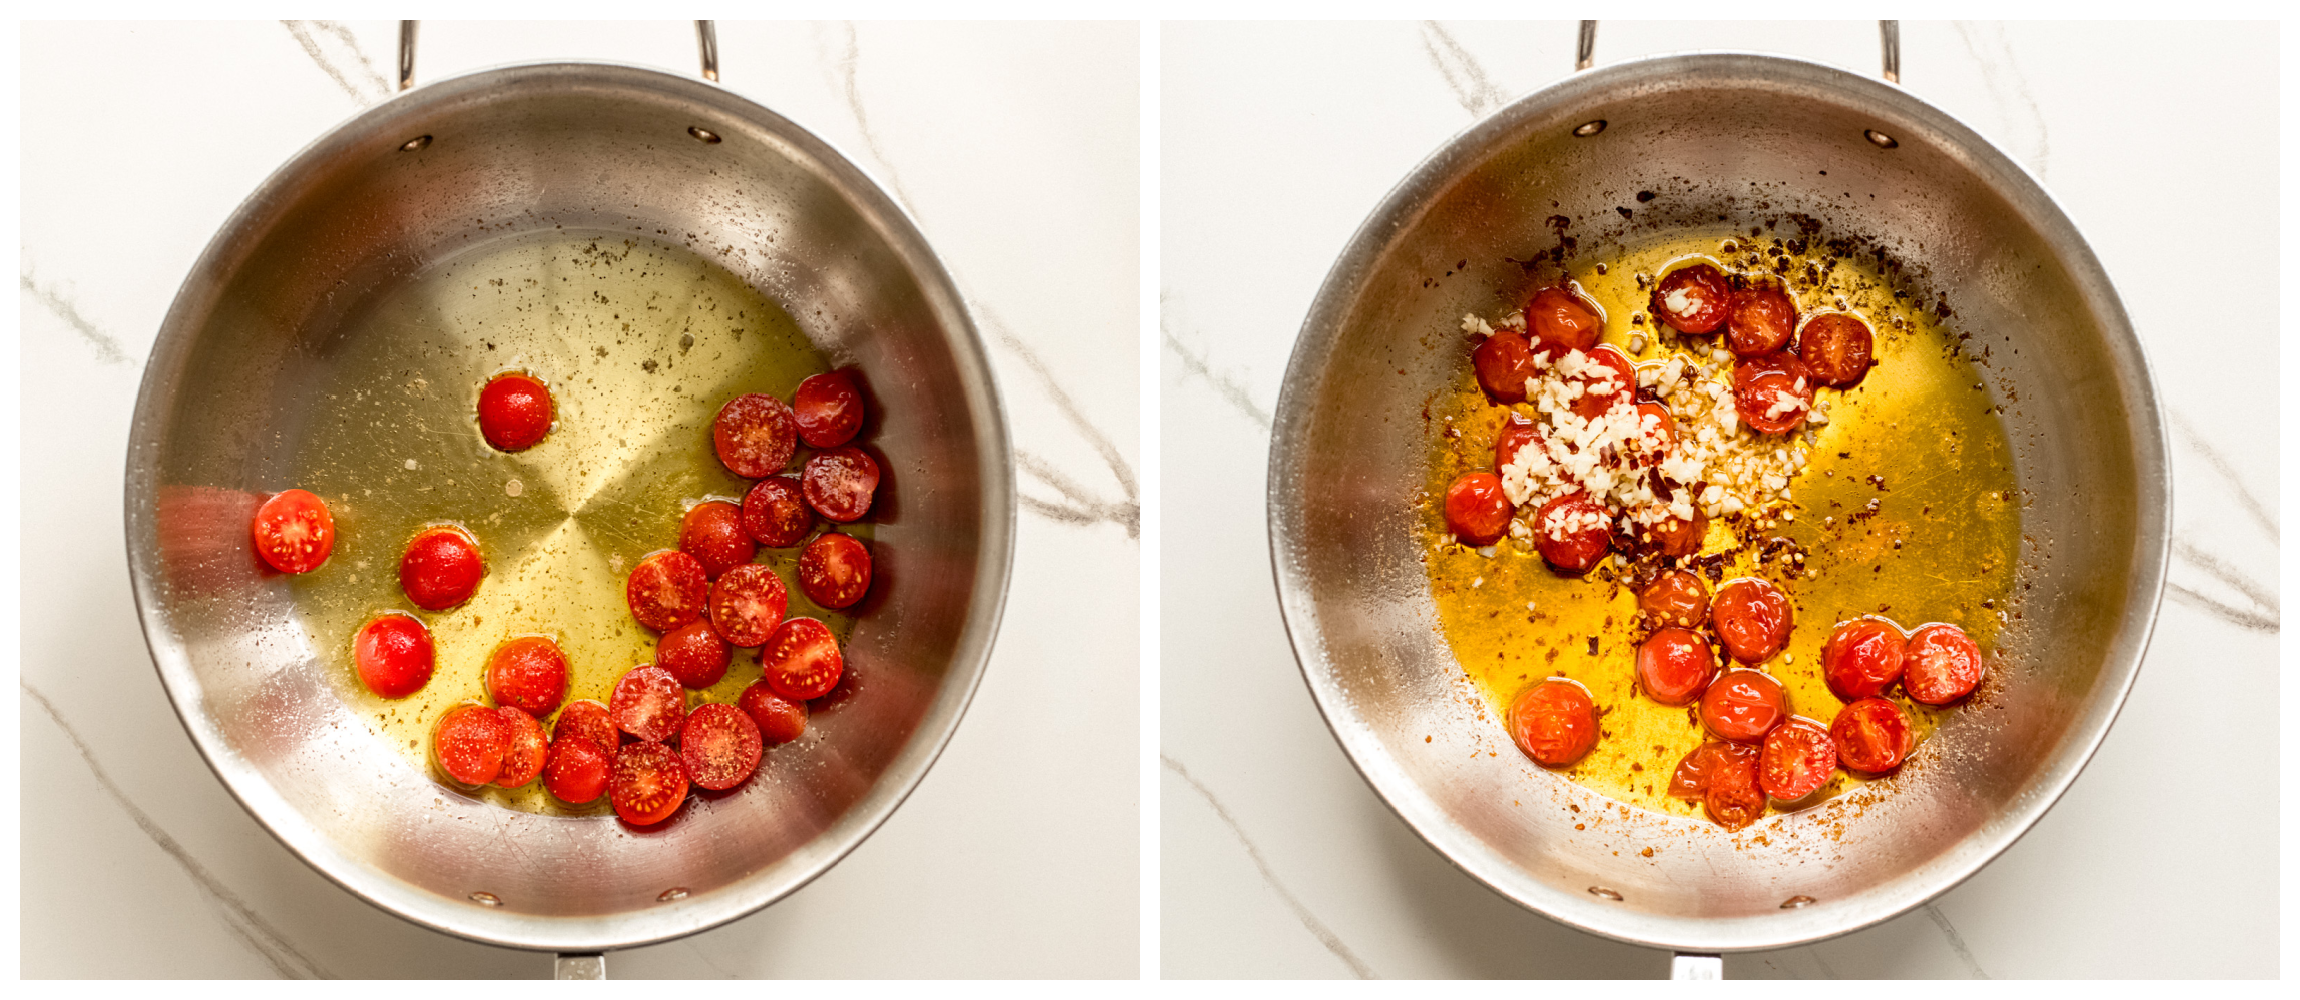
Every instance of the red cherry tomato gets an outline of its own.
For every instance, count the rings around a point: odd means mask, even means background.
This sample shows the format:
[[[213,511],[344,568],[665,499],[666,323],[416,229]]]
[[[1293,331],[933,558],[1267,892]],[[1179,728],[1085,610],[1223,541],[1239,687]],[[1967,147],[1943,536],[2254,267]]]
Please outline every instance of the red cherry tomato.
[[[1837,768],[1837,752],[1829,731],[1817,721],[1795,716],[1766,735],[1759,753],[1758,786],[1771,798],[1787,802],[1803,799],[1827,783]]]
[[[763,393],[753,393],[736,397],[723,406],[714,423],[713,434],[716,453],[723,464],[738,476],[751,479],[760,479],[780,473],[795,452],[797,440],[796,418],[790,408],[779,399]]]
[[[1906,643],[1898,628],[1887,622],[1872,618],[1862,618],[1839,623],[1829,636],[1822,653],[1822,675],[1830,690],[1842,700],[1848,702],[1879,695],[1901,679]]]
[[[1492,473],[1474,472],[1461,475],[1449,487],[1443,501],[1448,527],[1463,544],[1474,546],[1489,545],[1499,540],[1507,531],[1514,509],[1504,492],[1500,478]]]
[[[542,381],[524,372],[507,372],[494,377],[483,388],[478,401],[478,421],[484,437],[492,447],[505,452],[519,452],[532,447],[544,439],[552,428],[554,417],[553,404],[549,389]]]
[[[670,673],[686,688],[698,690],[710,687],[723,678],[731,661],[730,645],[716,633],[708,619],[696,621],[665,634],[658,640],[657,665]]]
[[[486,668],[486,678],[490,696],[497,705],[515,707],[537,717],[548,715],[558,708],[567,691],[568,665],[564,655],[553,640],[540,636],[521,636],[500,645],[491,655]]]
[[[544,786],[556,799],[572,804],[585,804],[596,800],[607,788],[612,767],[613,755],[589,739],[577,737],[553,740],[542,775]]]
[[[1707,643],[1687,628],[1667,627],[1656,631],[1639,646],[1636,659],[1636,671],[1639,685],[1650,697],[1664,705],[1678,706],[1690,703],[1702,694],[1716,670],[1716,660]]]
[[[355,659],[357,672],[364,686],[380,697],[395,699],[405,697],[422,689],[431,677],[435,666],[435,646],[427,629],[421,621],[405,613],[389,612],[372,619],[361,629],[355,640]]]
[[[1709,616],[1709,590],[1697,574],[1683,570],[1673,570],[1660,574],[1638,593],[1638,607],[1658,624],[1671,625],[1689,629],[1696,627]]]
[[[713,500],[700,503],[689,509],[682,521],[678,549],[695,558],[701,566],[707,579],[715,579],[731,567],[751,563],[758,547],[742,524],[741,509],[730,502]]]
[[[610,753],[621,743],[606,706],[594,700],[579,700],[570,703],[560,712],[553,729],[552,739],[555,743],[572,738],[587,740],[594,743],[603,751]]]
[[[1719,755],[1717,765],[1708,775],[1708,784],[1703,795],[1704,811],[1712,821],[1729,830],[1739,830],[1762,817],[1768,805],[1765,794],[1758,786],[1758,773],[1757,755],[1746,753],[1728,753]]]
[[[686,714],[686,692],[674,675],[659,667],[642,664],[625,673],[618,681],[610,697],[609,714],[617,728],[643,741],[662,742],[678,732]]]
[[[1724,323],[1732,296],[1730,283],[1718,269],[1708,264],[1694,264],[1669,272],[1657,283],[1651,298],[1650,309],[1657,319],[1684,333],[1693,334],[1710,334]]]
[[[511,727],[495,709],[466,702],[451,709],[441,717],[434,731],[433,752],[440,769],[453,780],[467,786],[482,786],[494,781],[500,772],[513,735]]]
[[[855,447],[842,447],[814,454],[804,465],[801,477],[802,491],[809,505],[826,518],[841,523],[859,520],[869,511],[880,480],[879,466],[868,454]]]
[[[1648,401],[1636,404],[1639,422],[1638,427],[1647,451],[1654,455],[1665,455],[1674,450],[1676,443],[1674,420],[1667,408],[1660,403]]]
[[[473,595],[484,574],[484,566],[477,544],[468,532],[458,526],[442,525],[426,528],[409,542],[399,567],[399,579],[404,592],[417,607],[431,611],[443,610],[464,603]]]
[[[1616,406],[1634,406],[1636,385],[1635,367],[1626,355],[1612,345],[1600,345],[1587,352],[1587,365],[1580,373],[1567,379],[1568,383],[1578,387],[1582,393],[1569,404],[1572,412],[1586,420],[1594,420]]]
[[[1510,462],[1514,461],[1520,450],[1529,445],[1544,447],[1545,432],[1541,424],[1511,410],[1506,416],[1496,440],[1496,453],[1493,471],[1498,476]]]
[[[1696,506],[1690,519],[1668,516],[1658,523],[1644,529],[1656,551],[1665,556],[1680,557],[1695,555],[1702,549],[1707,534],[1708,517]]]
[[[799,478],[789,476],[775,476],[761,480],[752,487],[742,505],[742,524],[745,530],[759,545],[771,548],[787,548],[798,545],[814,527],[815,513],[805,499]]]
[[[824,696],[836,686],[843,668],[843,658],[833,635],[824,623],[811,618],[795,618],[783,621],[760,652],[764,680],[776,694],[788,699],[803,701]]]
[[[1728,347],[1736,354],[1745,357],[1763,356],[1784,350],[1797,326],[1797,310],[1794,302],[1779,285],[1766,282],[1751,285],[1734,293],[1726,318]]]
[[[1502,404],[1522,402],[1526,397],[1526,383],[1538,374],[1529,339],[1518,331],[1503,329],[1489,335],[1472,353],[1473,366],[1479,385],[1494,402]]]
[[[1534,353],[1548,352],[1554,361],[1572,350],[1589,351],[1597,345],[1603,326],[1601,314],[1596,306],[1569,289],[1553,286],[1536,291],[1525,310]]]
[[[609,781],[609,796],[614,809],[623,820],[635,826],[650,826],[669,819],[685,801],[688,790],[688,779],[678,753],[660,742],[641,742],[623,745],[617,752]]]
[[[1744,664],[1761,663],[1773,657],[1785,645],[1793,627],[1793,608],[1788,598],[1772,583],[1761,578],[1745,577],[1725,582],[1716,592],[1711,604],[1711,615],[1714,631],[1735,660]]]
[[[1736,742],[1753,743],[1759,741],[1789,714],[1785,690],[1777,680],[1759,671],[1733,668],[1712,681],[1701,698],[1699,716],[1708,730],[1720,738]]]
[[[1518,747],[1531,759],[1546,767],[1565,767],[1582,758],[1595,744],[1599,735],[1595,706],[1586,689],[1576,683],[1561,679],[1548,679],[1526,688],[1513,701],[1508,713],[1508,729]]]
[[[1936,706],[1946,705],[1966,696],[1978,686],[1984,671],[1984,661],[1977,646],[1961,628],[1952,624],[1936,623],[1921,627],[1908,639],[1903,684],[1910,698],[1924,704]]]
[[[1855,315],[1842,313],[1825,313],[1811,318],[1799,333],[1797,351],[1818,384],[1847,389],[1860,382],[1873,362],[1873,335],[1868,325]]]
[[[549,755],[549,742],[543,729],[534,717],[514,707],[500,705],[496,711],[502,717],[511,736],[504,755],[502,767],[493,783],[504,788],[521,788],[541,775]]]
[[[794,393],[793,409],[799,437],[810,447],[818,449],[834,448],[845,444],[854,437],[864,420],[865,408],[862,396],[851,372],[841,369],[812,376],[801,382]]]
[[[698,619],[704,611],[710,588],[710,582],[700,562],[684,552],[661,550],[647,556],[633,569],[627,583],[627,601],[635,617],[642,625],[660,632],[668,632]]]
[[[300,489],[290,489],[270,497],[258,509],[252,523],[252,533],[256,549],[266,563],[283,573],[305,573],[319,568],[331,554],[335,535],[334,521],[326,504],[313,494]]]
[[[1736,410],[1739,420],[1760,433],[1779,434],[1790,432],[1803,423],[1813,407],[1815,384],[1804,365],[1795,356],[1783,353],[1763,357],[1738,366],[1733,373],[1733,388]]]
[[[808,716],[806,701],[786,699],[776,693],[762,680],[749,685],[738,697],[737,705],[753,719],[765,746],[777,746],[794,740],[804,733]]]
[[[1911,728],[1905,712],[1894,702],[1881,698],[1866,698],[1854,702],[1841,709],[1829,730],[1840,762],[1847,770],[1875,774],[1891,771],[1904,761],[1910,748]]]
[[[762,754],[762,737],[755,723],[746,713],[735,706],[719,703],[701,705],[685,719],[680,736],[680,757],[689,779],[698,787],[714,791],[732,788],[748,779],[757,768]]]
[[[1711,740],[1699,746],[1682,758],[1674,770],[1666,794],[1679,799],[1699,800],[1705,796],[1715,772],[1733,762],[1743,758],[1754,759],[1759,750],[1755,747],[1723,741]]]
[[[1532,524],[1537,548],[1545,560],[1556,570],[1570,574],[1583,573],[1596,565],[1610,549],[1612,520],[1603,509],[1579,492],[1554,498],[1537,511]]]
[[[843,533],[825,532],[807,545],[796,565],[796,575],[802,590],[808,598],[824,608],[843,609],[854,606],[864,597],[871,584],[873,563],[867,547],[860,541]]]
[[[788,608],[788,592],[782,580],[768,567],[754,563],[736,567],[725,574],[713,585],[710,602],[710,619],[716,632],[731,646],[755,648],[765,643],[775,627],[783,621]]]

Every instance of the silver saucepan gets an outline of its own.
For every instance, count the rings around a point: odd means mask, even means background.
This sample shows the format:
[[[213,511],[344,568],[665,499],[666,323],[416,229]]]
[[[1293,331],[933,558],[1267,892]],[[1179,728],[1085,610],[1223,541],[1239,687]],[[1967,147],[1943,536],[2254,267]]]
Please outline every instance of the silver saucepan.
[[[2164,432],[2148,366],[2109,278],[2073,224],[2032,176],[1968,127],[1895,86],[1810,62],[1764,55],[1703,53],[1650,58],[1583,72],[1517,101],[1448,142],[1393,189],[1352,237],[1317,294],[1290,358],[1270,453],[1268,508],[1276,586],[1294,649],[1313,697],[1343,749],[1378,794],[1440,854],[1508,898],[1564,923],[1623,941],[1693,953],[1777,948],[1846,933],[1913,908],[1967,879],[2032,826],[2075,779],[2117,714],[2147,647],[2166,567],[2171,496]],[[2026,501],[2012,621],[1992,662],[2001,684],[1979,709],[1954,714],[1875,801],[1834,823],[1778,812],[1738,839],[1705,822],[1630,809],[1597,837],[1574,826],[1609,801],[1513,754],[1497,723],[1462,708],[1462,671],[1441,635],[1413,527],[1427,460],[1427,432],[1411,413],[1458,382],[1468,361],[1454,332],[1464,314],[1496,315],[1526,279],[1517,260],[1562,246],[1551,217],[1577,220],[1564,263],[1585,265],[1641,233],[1727,221],[1741,228],[1797,211],[1878,242],[1923,286],[1953,298],[1957,324],[1994,344],[1987,375]],[[1648,205],[1633,199],[1645,188],[1672,192]],[[1622,845],[1667,843],[1654,858]]]

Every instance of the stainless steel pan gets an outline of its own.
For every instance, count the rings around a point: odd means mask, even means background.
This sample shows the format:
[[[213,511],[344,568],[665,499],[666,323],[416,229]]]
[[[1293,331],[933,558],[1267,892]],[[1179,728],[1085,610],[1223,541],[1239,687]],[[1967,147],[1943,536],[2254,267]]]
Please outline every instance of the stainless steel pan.
[[[1581,73],[1516,102],[1449,141],[1392,191],[1351,238],[1315,298],[1288,367],[1271,447],[1268,502],[1273,564],[1285,622],[1310,691],[1341,746],[1377,793],[1442,855],[1507,897],[1569,925],[1632,943],[1702,953],[1782,947],[1852,931],[1913,908],[1973,874],[2032,826],[2074,780],[2115,717],[2143,656],[2159,598],[2170,531],[2170,471],[2150,372],[2113,287],[2074,225],[2030,175],[1966,126],[1897,87],[1813,63],[1764,55],[1707,53],[1643,59]],[[1426,460],[1423,422],[1409,418],[1432,393],[1456,384],[1467,361],[1451,333],[1465,312],[1493,315],[1525,279],[1514,261],[1561,245],[1549,217],[1578,218],[1568,262],[1603,260],[1610,239],[1634,238],[1615,208],[1632,205],[1642,226],[1740,224],[1803,211],[1840,232],[1875,237],[1926,287],[1949,294],[1959,325],[1995,343],[1988,373],[2026,497],[2014,624],[2001,640],[2003,684],[1983,709],[1957,713],[1883,797],[1835,825],[1777,813],[1740,839],[1704,822],[1626,809],[1533,766],[1459,700],[1460,670],[1441,636],[1411,527]],[[1632,199],[1641,188],[1673,192],[1647,206]],[[1574,823],[1602,810],[1607,821],[1578,832]],[[1428,282],[1467,260],[1469,275]]]
[[[190,737],[232,794],[284,844],[330,879],[389,912],[454,935],[520,948],[587,954],[691,934],[758,910],[822,873],[880,825],[921,779],[954,730],[984,669],[1005,597],[1014,511],[1007,433],[991,371],[961,295],[906,213],[846,158],[798,125],[710,83],[617,64],[519,64],[427,84],[347,121],[283,165],[233,214],[188,275],[157,337],[138,400],[126,470],[126,533],[135,594],[154,661]],[[284,579],[259,574],[248,552],[246,517],[257,497],[282,488],[289,447],[331,411],[309,388],[347,306],[475,243],[558,226],[667,232],[782,305],[833,362],[859,365],[875,394],[874,444],[894,461],[875,521],[881,575],[845,651],[867,682],[807,740],[774,751],[775,778],[693,804],[661,834],[634,836],[611,817],[558,817],[514,812],[448,791],[373,738],[324,679]],[[412,69],[411,32],[403,35],[402,81]]]

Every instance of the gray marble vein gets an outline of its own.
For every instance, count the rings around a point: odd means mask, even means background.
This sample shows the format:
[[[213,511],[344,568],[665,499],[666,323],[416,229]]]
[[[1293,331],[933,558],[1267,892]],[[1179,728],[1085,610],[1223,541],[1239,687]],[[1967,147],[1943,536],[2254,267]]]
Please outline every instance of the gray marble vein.
[[[838,85],[866,146],[872,157],[881,167],[894,194],[905,206],[915,212],[915,204],[904,187],[892,161],[886,154],[872,126],[859,87],[859,36],[854,21],[844,21],[837,24],[841,34],[839,52],[821,52],[823,62],[836,68]]]
[[[2048,129],[2044,114],[2016,60],[2002,24],[1965,22],[1954,22],[1960,38],[1973,58],[1992,97],[2005,112],[2007,125],[2018,137],[2032,140],[2024,158],[2040,179],[2048,175],[2050,149]],[[2026,130],[2013,124],[2025,118]]]
[[[390,83],[375,67],[349,28],[340,22],[327,20],[281,20],[282,24],[314,63],[349,96],[363,107],[387,98],[391,93]]]
[[[94,351],[99,361],[108,364],[125,364],[129,359],[118,340],[84,317],[65,294],[53,286],[39,282],[28,266],[20,275],[21,289],[34,300],[40,303],[82,336]]]
[[[318,979],[335,978],[317,963],[297,950],[282,934],[190,855],[189,851],[153,821],[150,816],[132,802],[101,765],[94,754],[53,703],[28,683],[20,681],[20,689],[44,710],[83,759],[97,781],[147,837],[182,868],[191,879],[222,910],[226,926],[284,979]]]
[[[1421,36],[1424,52],[1463,108],[1474,118],[1481,118],[1507,103],[1506,94],[1494,83],[1481,65],[1438,21],[1422,21]]]
[[[1161,296],[1161,332],[1165,348],[1181,362],[1185,376],[1194,376],[1205,380],[1220,397],[1267,432],[1274,427],[1274,418],[1254,402],[1244,382],[1236,377],[1214,371],[1206,356],[1192,350],[1177,337],[1172,328],[1174,311],[1169,296]]]
[[[2273,633],[2280,632],[2280,620],[2273,615],[2237,607],[2175,582],[2166,582],[2167,596],[2179,603],[2190,606],[2248,630]]]
[[[1205,799],[1247,853],[1266,883],[1290,909],[1304,928],[1330,952],[1347,965],[1358,979],[1379,979],[1371,968],[1363,961],[1322,922],[1279,880],[1260,851],[1219,799],[1174,758],[1161,754],[1162,765],[1186,782]]]
[[[2272,543],[2280,540],[2278,520],[2271,508],[2260,500],[2227,457],[2211,444],[2186,416],[2176,410],[2167,409],[2173,425],[2188,446],[2231,487],[2239,504],[2267,534]]]
[[[1992,979],[1981,966],[1959,933],[1935,902],[1927,901],[1923,908],[1932,921],[1943,934],[1949,947],[1966,966],[1975,979]]]

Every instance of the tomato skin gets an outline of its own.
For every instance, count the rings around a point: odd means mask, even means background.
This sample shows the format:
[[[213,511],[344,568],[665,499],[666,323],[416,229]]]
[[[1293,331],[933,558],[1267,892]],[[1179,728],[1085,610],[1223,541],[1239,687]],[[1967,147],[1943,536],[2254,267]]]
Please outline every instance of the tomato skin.
[[[680,737],[680,758],[689,779],[695,786],[713,791],[722,791],[736,786],[749,779],[759,764],[763,747],[761,735],[754,721],[743,711],[732,705],[713,703],[700,706],[685,719]]]
[[[398,612],[387,612],[371,620],[360,630],[355,640],[355,661],[358,674],[364,686],[378,696],[393,699],[403,698],[423,689],[434,672],[436,655],[434,643],[425,625],[413,616]]]
[[[1704,813],[1714,822],[1728,830],[1738,830],[1762,818],[1768,805],[1766,794],[1759,788],[1757,754],[1728,754],[1721,757],[1719,764],[1709,775],[1709,782],[1703,796]]]
[[[807,503],[828,520],[844,523],[859,520],[868,513],[881,478],[879,466],[868,454],[858,448],[848,446],[817,453],[808,459],[802,470],[801,487]]]
[[[693,557],[703,569],[706,579],[715,579],[730,568],[752,562],[758,546],[743,527],[740,508],[730,502],[713,500],[700,503],[689,509],[682,520],[678,549]]]
[[[533,447],[547,436],[552,427],[554,418],[552,398],[547,385],[537,378],[524,372],[506,372],[491,379],[481,391],[477,407],[479,424],[484,438],[497,450],[514,453]]]
[[[670,672],[654,665],[641,665],[626,672],[618,681],[611,695],[609,709],[610,717],[618,729],[646,742],[662,742],[678,732],[686,714],[686,696],[684,688]]]
[[[737,706],[753,719],[765,746],[776,746],[795,740],[804,733],[809,713],[806,701],[787,699],[775,693],[764,681],[751,683],[738,697]]]
[[[1666,455],[1674,450],[1677,441],[1674,420],[1668,409],[1658,402],[1647,401],[1636,404],[1639,420],[1639,430],[1650,452],[1655,455]]]
[[[258,509],[253,520],[251,530],[257,552],[266,563],[280,572],[294,574],[310,572],[324,564],[332,552],[335,530],[332,514],[323,500],[306,490],[290,489],[268,498]]]
[[[792,476],[773,476],[761,480],[752,487],[742,504],[741,519],[745,531],[761,546],[772,548],[788,548],[798,545],[814,527],[816,515],[805,499],[800,480]]]
[[[474,787],[492,783],[501,771],[513,734],[510,726],[495,709],[467,702],[445,712],[435,727],[433,742],[434,759],[443,773],[462,785]]]
[[[623,820],[635,826],[649,826],[668,820],[686,800],[689,781],[679,754],[661,742],[640,742],[625,745],[617,752],[609,781],[609,794],[614,809]]]
[[[1580,388],[1583,393],[1570,404],[1571,411],[1586,420],[1594,420],[1617,406],[1635,406],[1636,369],[1625,353],[1610,345],[1601,345],[1587,351],[1587,367],[1578,375],[1567,380]]]
[[[499,706],[511,706],[538,718],[556,711],[567,693],[568,666],[564,655],[552,639],[540,636],[520,636],[500,645],[491,655],[486,668],[487,685],[491,699]]]
[[[752,393],[736,397],[723,406],[714,422],[713,437],[716,454],[727,469],[744,478],[762,479],[782,471],[796,451],[797,437],[796,417],[788,406],[772,395]]]
[[[709,611],[714,630],[729,644],[736,647],[753,648],[763,645],[788,612],[788,591],[780,578],[768,567],[756,563],[735,567],[722,576],[712,587]]]
[[[1764,281],[1736,291],[1730,304],[1726,320],[1728,345],[1735,354],[1745,357],[1768,355],[1783,350],[1788,344],[1797,326],[1797,309],[1795,303],[1779,285]]]
[[[1666,793],[1675,798],[1697,800],[1704,797],[1711,783],[1711,776],[1719,770],[1745,759],[1755,761],[1759,748],[1720,740],[1709,740],[1687,753],[1674,770]]]
[[[696,621],[665,634],[658,640],[657,665],[673,675],[683,687],[696,690],[708,688],[723,678],[731,662],[730,645],[716,633],[706,618]]]
[[[1473,368],[1479,385],[1494,402],[1505,405],[1525,401],[1527,381],[1536,376],[1538,370],[1529,339],[1525,335],[1514,330],[1498,330],[1483,341],[1472,352]]]
[[[1548,352],[1554,361],[1572,350],[1589,351],[1597,345],[1603,326],[1601,313],[1595,305],[1568,288],[1552,286],[1536,291],[1525,310],[1529,334],[1533,340],[1533,354]]]
[[[1894,702],[1881,698],[1865,698],[1843,706],[1829,729],[1840,762],[1846,770],[1879,775],[1891,771],[1904,761],[1911,747],[1911,728],[1905,712]]]
[[[1673,570],[1660,574],[1637,594],[1639,608],[1657,623],[1690,629],[1697,626],[1708,617],[1710,599],[1708,589],[1697,574],[1684,570]]]
[[[511,735],[500,770],[493,783],[504,788],[518,788],[532,782],[542,773],[549,755],[549,742],[541,726],[534,717],[514,707],[502,706],[497,709]]]
[[[1763,672],[1744,668],[1728,670],[1710,683],[1700,701],[1699,716],[1707,730],[1722,739],[1744,743],[1756,743],[1789,715],[1785,690],[1779,682]]]
[[[1705,263],[1697,263],[1668,272],[1657,282],[1648,307],[1657,319],[1684,333],[1700,335],[1712,333],[1725,322],[1732,297],[1730,282],[1717,268]]]
[[[1501,479],[1492,473],[1472,472],[1461,475],[1446,489],[1444,508],[1448,527],[1463,544],[1473,546],[1489,545],[1499,540],[1507,531],[1515,509],[1504,492]]]
[[[1795,716],[1766,735],[1759,752],[1758,785],[1771,798],[1787,802],[1801,800],[1823,787],[1834,774],[1837,766],[1837,751],[1829,730],[1817,721]]]
[[[833,448],[846,444],[856,435],[865,417],[865,403],[852,373],[844,368],[811,376],[800,383],[793,395],[793,410],[799,436],[809,447],[819,449]]]
[[[1873,364],[1873,335],[1868,325],[1858,316],[1845,313],[1825,313],[1808,319],[1798,336],[1797,352],[1818,384],[1839,388],[1849,388],[1859,383]]]
[[[1832,692],[1845,702],[1879,696],[1902,677],[1906,643],[1899,629],[1888,622],[1873,618],[1862,618],[1839,623],[1830,634],[1822,653],[1822,676]]]
[[[439,611],[462,604],[474,594],[484,574],[484,564],[476,542],[467,531],[453,524],[428,527],[409,541],[400,563],[399,578],[403,591],[417,607],[430,611]]]
[[[710,582],[701,563],[692,556],[675,550],[659,550],[642,559],[632,571],[627,582],[626,596],[635,618],[643,625],[660,633],[674,630],[701,617],[709,594]]]
[[[1679,706],[1690,703],[1704,692],[1716,670],[1716,660],[1707,643],[1687,628],[1667,627],[1656,631],[1639,645],[1636,660],[1636,670],[1639,686],[1656,701],[1664,705]]]
[[[580,805],[594,801],[607,790],[612,768],[613,754],[589,739],[578,737],[553,740],[542,775],[545,788],[556,798],[564,802]]]
[[[1762,434],[1784,434],[1803,424],[1813,407],[1815,383],[1806,367],[1793,355],[1783,353],[1760,357],[1738,366],[1733,373],[1733,395],[1739,420]],[[1776,406],[1784,407],[1778,415],[1772,412]]]
[[[1585,688],[1570,681],[1552,678],[1532,685],[1520,692],[1508,709],[1507,724],[1514,742],[1531,759],[1545,767],[1566,767],[1581,759],[1595,744],[1599,735],[1595,706]]]
[[[1611,519],[1604,510],[1580,492],[1556,497],[1542,506],[1534,516],[1532,526],[1537,548],[1545,560],[1554,570],[1571,575],[1585,573],[1603,559],[1611,546]]]
[[[871,584],[873,564],[868,548],[852,536],[835,532],[825,532],[805,547],[797,564],[796,573],[801,589],[810,600],[825,608],[842,609],[852,607],[863,599]]]
[[[843,657],[834,637],[826,625],[813,618],[792,618],[779,625],[761,651],[763,679],[775,693],[787,699],[803,701],[823,696],[836,687],[844,668]]]
[[[1681,518],[1671,515],[1660,522],[1645,529],[1655,549],[1664,556],[1679,557],[1696,555],[1705,543],[1709,521],[1704,511],[1695,506],[1690,519]]]
[[[1545,447],[1543,442],[1546,436],[1539,423],[1512,410],[1506,416],[1496,440],[1494,474],[1501,475],[1508,464],[1514,461],[1520,450],[1529,445]]]
[[[556,743],[571,738],[588,740],[610,755],[621,744],[617,730],[610,718],[608,708],[599,702],[587,699],[570,702],[561,711],[553,727],[552,740]]]
[[[1743,664],[1762,663],[1777,654],[1789,638],[1793,625],[1793,607],[1787,597],[1771,582],[1760,578],[1745,577],[1727,581],[1716,591],[1711,603],[1711,615],[1714,631],[1734,659]]]
[[[1985,670],[1985,663],[1977,646],[1962,629],[1953,624],[1933,623],[1921,627],[1912,634],[1907,645],[1903,686],[1911,699],[1932,706],[1947,705],[1970,694],[1978,685]]]

